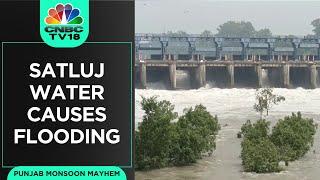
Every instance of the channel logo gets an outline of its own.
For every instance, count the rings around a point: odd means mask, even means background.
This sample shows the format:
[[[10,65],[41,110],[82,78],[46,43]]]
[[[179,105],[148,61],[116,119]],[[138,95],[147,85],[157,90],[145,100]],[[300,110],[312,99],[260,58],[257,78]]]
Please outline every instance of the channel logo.
[[[50,8],[48,11],[48,17],[46,17],[45,22],[50,25],[55,24],[67,25],[68,24],[82,24],[83,20],[83,19],[80,15],[80,10],[77,8],[72,8],[74,7],[70,4],[62,5],[64,4],[59,4],[54,8]]]
[[[49,45],[53,47],[63,48],[66,47],[75,47],[79,46],[85,42],[88,36],[89,32],[89,0],[40,0],[40,33],[43,40]]]

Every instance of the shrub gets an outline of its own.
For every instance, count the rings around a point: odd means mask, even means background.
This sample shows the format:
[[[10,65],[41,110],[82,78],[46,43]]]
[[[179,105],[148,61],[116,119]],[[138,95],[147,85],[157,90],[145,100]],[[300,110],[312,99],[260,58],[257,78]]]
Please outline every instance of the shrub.
[[[283,120],[279,120],[273,128],[272,132],[269,136],[269,128],[270,122],[263,120],[259,120],[253,124],[248,120],[241,128],[241,134],[243,134],[244,139],[241,145],[242,149],[241,154],[242,162],[245,171],[251,171],[259,173],[276,172],[280,170],[278,163],[281,161],[285,161],[287,165],[289,161],[293,161],[305,155],[310,149],[313,144],[317,126],[312,119],[302,118],[301,113],[294,114],[293,112],[292,116],[286,116]]]
[[[180,117],[176,123],[171,121],[177,118],[177,113],[173,112],[174,106],[168,101],[157,101],[157,97],[143,98],[141,104],[145,114],[142,122],[135,133],[135,147],[136,151],[135,158],[135,165],[136,169],[141,170],[166,167],[172,165],[185,165],[196,162],[196,160],[202,157],[202,153],[211,152],[214,147],[215,149],[215,138],[217,133],[220,128],[217,118],[212,116],[203,105],[199,105],[194,108],[185,109],[184,115]]]
[[[244,139],[241,145],[242,149],[241,153],[242,163],[245,171],[250,172],[264,173],[273,172],[278,172],[280,169],[278,164],[280,158],[276,146],[270,141],[269,136],[269,128],[270,122],[263,120],[259,120],[255,123],[252,124],[249,119],[241,128],[241,134],[243,135]]]
[[[245,138],[253,141],[254,140],[258,140],[261,138],[268,138],[268,137],[270,122],[269,122],[265,120],[259,120],[255,123],[253,125],[249,119],[245,124],[242,125],[241,129],[241,133]]]
[[[279,165],[280,160],[284,161],[287,166],[289,161],[293,161],[305,155],[309,150],[313,144],[317,126],[312,119],[302,118],[300,111],[297,115],[293,113],[291,117],[287,116],[283,120],[279,120],[273,128],[271,136],[269,133],[270,122],[261,119],[265,111],[267,116],[271,107],[285,100],[285,97],[273,94],[273,90],[268,88],[256,90],[256,102],[254,106],[255,110],[260,113],[260,120],[253,124],[248,120],[241,128],[241,132],[237,133],[238,139],[242,134],[244,138],[241,144],[242,149],[241,154],[242,162],[245,171],[251,171],[259,173],[276,172],[280,170]]]
[[[241,144],[242,150],[241,154],[242,162],[244,169],[244,171],[249,172],[265,173],[274,172],[278,172],[281,170],[279,166],[279,161],[280,157],[276,146],[271,142],[269,138],[262,137],[257,141],[253,141],[249,139],[245,138]]]
[[[174,106],[168,101],[157,101],[157,97],[152,97],[147,99],[145,98],[142,99],[142,108],[145,112],[145,115],[143,116],[143,120],[138,128],[138,132],[136,132],[136,169],[146,169],[159,168],[164,167],[169,165],[170,161],[170,153],[172,146],[172,140],[175,132],[171,121],[177,118],[177,113],[173,112]]]
[[[271,137],[271,141],[278,147],[281,155],[281,160],[288,161],[292,161],[297,159],[305,155],[309,151],[313,144],[314,138],[316,131],[316,125],[312,119],[304,118],[302,117],[300,111],[296,114],[292,113],[292,116],[288,116],[283,119],[279,120],[277,124],[273,128]]]
[[[176,126],[177,133],[175,138],[174,139],[174,143],[173,148],[171,152],[171,156],[172,162],[175,165],[181,166],[183,165],[187,165],[191,163],[195,163],[197,159],[201,158],[201,154],[199,152],[201,151],[200,147],[197,147],[197,145],[201,144],[201,136],[198,134],[193,132],[191,129],[183,128]]]
[[[175,165],[185,165],[196,162],[197,159],[201,158],[202,154],[203,153],[212,151],[215,147],[215,138],[217,133],[220,128],[217,117],[213,117],[206,109],[203,105],[198,105],[194,108],[185,109],[185,114],[179,118],[179,120],[176,125],[176,129],[177,135],[175,139],[175,145],[173,149],[172,154],[173,161]]]

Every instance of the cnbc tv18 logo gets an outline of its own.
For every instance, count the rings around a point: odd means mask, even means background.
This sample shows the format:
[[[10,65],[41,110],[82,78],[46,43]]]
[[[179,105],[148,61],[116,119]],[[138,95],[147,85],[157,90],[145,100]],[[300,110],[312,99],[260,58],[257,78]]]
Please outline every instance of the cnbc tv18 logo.
[[[40,33],[43,40],[49,45],[53,47],[75,47],[79,46],[84,43],[88,36],[89,32],[89,0],[40,0]]]
[[[63,4],[59,4],[54,8],[50,8],[48,11],[48,15],[45,19],[45,23],[48,25],[45,28],[45,30],[50,36],[53,41],[57,38],[58,38],[63,41],[66,37],[70,40],[79,40],[80,38],[80,33],[83,32],[83,27],[80,25],[83,23],[83,19],[80,15],[80,9],[76,8],[73,7],[72,4],[68,4],[64,5]]]

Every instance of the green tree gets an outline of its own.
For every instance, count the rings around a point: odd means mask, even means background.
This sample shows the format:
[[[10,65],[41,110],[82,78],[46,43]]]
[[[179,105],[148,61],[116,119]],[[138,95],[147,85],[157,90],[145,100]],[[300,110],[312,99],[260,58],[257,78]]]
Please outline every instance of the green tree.
[[[280,157],[276,146],[270,141],[269,134],[269,130],[270,122],[261,119],[252,124],[249,120],[241,127],[241,132],[244,138],[241,144],[242,149],[241,152],[242,165],[243,165],[245,171],[250,172],[265,173],[272,172],[276,172],[280,171],[279,165]]]
[[[316,132],[317,126],[312,119],[304,118],[302,117],[301,113],[294,114],[293,112],[292,116],[288,116],[283,119],[280,119],[274,127],[271,134],[269,134],[269,128],[270,122],[263,120],[258,120],[255,124],[248,121],[240,128],[244,138],[241,144],[242,149],[241,154],[242,161],[245,171],[249,171],[261,173],[279,171],[278,163],[281,161],[285,161],[287,166],[288,161],[293,161],[298,159],[305,155],[309,151],[313,144],[314,136]]]
[[[272,31],[271,33],[270,29],[266,28],[262,29],[261,29],[255,32],[255,37],[262,38],[268,38],[272,37]]]
[[[269,130],[270,122],[262,119],[262,115],[264,111],[268,112],[272,106],[284,100],[283,96],[274,95],[272,89],[263,89],[257,90],[256,97],[257,102],[254,106],[256,111],[260,112],[261,116],[260,120],[252,124],[250,120],[241,126],[241,130],[238,134],[239,137],[243,136],[241,155],[242,163],[245,171],[261,173],[274,172],[280,171],[279,164],[280,161],[284,161],[287,166],[289,161],[296,160],[305,155],[309,151],[313,144],[314,136],[316,132],[317,126],[312,119],[303,118],[299,111],[296,116],[293,112],[292,116],[287,116],[282,120],[281,118],[273,128],[270,135]]]
[[[211,153],[215,147],[215,138],[217,133],[220,128],[217,117],[213,117],[206,109],[203,105],[198,105],[194,108],[185,109],[184,115],[179,118],[177,122],[173,122],[173,120],[177,119],[177,114],[174,110],[174,106],[168,101],[158,101],[157,97],[145,98],[143,96],[141,104],[145,114],[143,117],[143,121],[139,124],[138,129],[135,133],[135,168],[139,170],[144,170],[156,168],[160,168],[172,165],[185,165],[196,162],[196,160],[201,158],[204,153]]]
[[[136,132],[136,169],[146,169],[159,168],[164,167],[169,165],[170,161],[170,152],[172,148],[172,141],[174,134],[174,128],[171,122],[177,118],[177,114],[174,110],[174,106],[168,101],[157,101],[157,97],[145,98],[143,96],[141,104],[145,114],[141,123],[138,128],[138,132]]]
[[[253,37],[255,34],[255,30],[251,22],[247,22],[243,21],[237,22],[233,21],[229,21],[221,25],[217,28],[218,34],[217,32],[216,36],[223,37]]]
[[[242,134],[244,138],[241,144],[241,154],[242,164],[245,171],[252,172],[262,173],[277,172],[281,170],[279,166],[280,155],[277,148],[270,139],[269,130],[270,122],[262,119],[263,113],[265,111],[269,111],[272,105],[276,104],[285,98],[281,96],[274,95],[272,89],[266,88],[264,89],[256,89],[256,102],[254,106],[255,110],[260,113],[260,119],[255,123],[251,123],[250,119],[244,124],[242,125],[240,135]]]
[[[242,149],[241,156],[242,160],[242,164],[244,168],[244,171],[249,172],[263,173],[278,172],[281,170],[279,166],[280,157],[276,146],[271,142],[269,138],[260,138],[259,141],[254,141],[245,138],[241,144]]]
[[[278,147],[281,155],[281,159],[284,161],[292,161],[297,159],[305,155],[310,149],[312,147],[317,126],[312,119],[303,118],[300,112],[296,114],[292,113],[292,116],[287,116],[283,119],[279,120],[273,128],[271,137],[271,141]]]
[[[267,28],[256,30],[253,26],[251,22],[242,21],[238,22],[234,21],[229,21],[223,24],[222,24],[217,28],[218,32],[216,35],[216,36],[223,37],[254,37],[265,38],[272,37],[272,32]]]
[[[258,140],[258,142],[260,138],[268,138],[270,122],[265,120],[260,119],[255,123],[252,124],[250,120],[249,119],[246,123],[242,125],[241,129],[241,133],[245,138],[251,140],[251,141]]]
[[[320,18],[318,18],[316,19],[311,22],[312,27],[313,26],[314,27],[313,31],[316,36],[320,36]]]
[[[185,114],[180,117],[176,125],[176,129],[177,135],[175,139],[175,144],[174,148],[172,152],[172,157],[175,165],[185,165],[196,162],[197,159],[201,158],[202,154],[207,152],[211,152],[216,146],[215,141],[216,136],[220,128],[217,117],[213,117],[206,109],[203,105],[198,105],[193,108],[189,108],[184,110]]]
[[[258,112],[260,113],[260,119],[264,118],[263,117],[263,113],[266,112],[266,116],[270,115],[269,114],[270,109],[275,105],[279,104],[280,102],[285,100],[285,97],[283,96],[277,95],[273,93],[273,89],[269,88],[263,88],[261,89],[257,89],[256,92],[256,102],[254,105],[254,109]]]
[[[200,37],[213,37],[214,36],[212,32],[208,30],[204,30],[200,35]]]

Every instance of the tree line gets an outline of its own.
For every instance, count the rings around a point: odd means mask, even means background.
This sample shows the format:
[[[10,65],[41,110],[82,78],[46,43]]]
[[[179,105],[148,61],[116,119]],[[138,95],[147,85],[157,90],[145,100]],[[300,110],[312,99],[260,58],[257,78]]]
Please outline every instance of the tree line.
[[[228,21],[218,26],[216,35],[215,33],[214,35],[210,30],[205,30],[199,35],[202,37],[214,37],[212,36],[221,37],[247,37],[264,38],[268,38],[276,36],[274,35],[273,35],[271,30],[268,28],[257,29],[253,26],[251,22],[247,21]],[[313,33],[315,34],[310,34],[306,36],[308,37],[319,37],[320,35],[320,18],[319,18],[312,21],[311,24],[313,27]],[[184,37],[188,36],[188,33],[184,31],[180,30],[175,32],[173,31],[169,31],[165,34],[168,36],[177,37]],[[297,36],[291,35],[290,34],[286,36],[289,38],[294,38]]]

